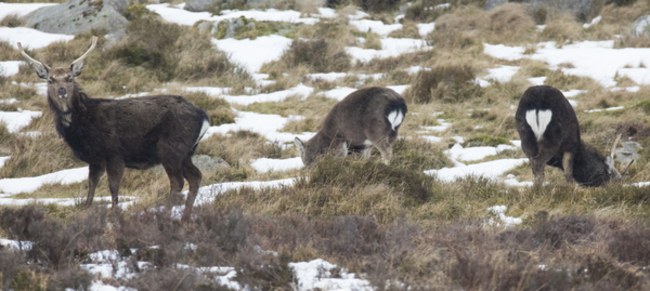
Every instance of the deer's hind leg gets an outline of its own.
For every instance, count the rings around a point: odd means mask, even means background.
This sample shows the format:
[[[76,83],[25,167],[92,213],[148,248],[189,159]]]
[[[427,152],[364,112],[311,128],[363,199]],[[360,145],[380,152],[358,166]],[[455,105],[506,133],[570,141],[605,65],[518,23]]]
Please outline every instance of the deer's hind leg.
[[[394,135],[387,135],[369,136],[371,142],[372,142],[373,146],[377,148],[381,155],[383,163],[388,165],[392,157],[392,151],[393,153],[392,145],[396,139],[396,134]]]
[[[565,178],[568,184],[573,184],[574,182],[573,174],[572,172],[573,168],[574,154],[570,152],[564,152],[563,154],[562,165],[564,170],[565,176]]]
[[[189,221],[194,203],[197,195],[202,177],[201,171],[193,164],[191,160],[191,156],[188,156],[183,159],[182,164],[182,172],[184,177],[188,180],[189,186],[189,193],[187,198],[184,212],[182,218],[183,221]]]
[[[529,156],[529,160],[531,161],[534,178],[534,185],[542,185],[545,179],[545,175],[544,170],[546,163],[556,154],[559,149],[559,145],[551,147],[544,147],[542,143],[538,143],[537,146],[538,148],[537,155],[532,157]]]
[[[108,183],[112,198],[112,204],[113,208],[116,208],[118,204],[118,194],[121,181],[125,168],[125,164],[123,159],[117,157],[113,157],[107,161],[106,170],[108,178]]]

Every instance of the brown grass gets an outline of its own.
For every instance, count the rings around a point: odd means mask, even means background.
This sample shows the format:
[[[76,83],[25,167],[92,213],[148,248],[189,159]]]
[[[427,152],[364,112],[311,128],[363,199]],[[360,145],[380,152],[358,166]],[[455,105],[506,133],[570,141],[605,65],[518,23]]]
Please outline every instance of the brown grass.
[[[38,131],[42,133],[36,137],[22,136],[16,136],[14,140],[10,140],[5,144],[3,141],[3,146],[9,148],[12,157],[6,161],[4,167],[0,168],[0,178],[28,177],[41,175],[61,170],[84,166],[85,164],[76,159],[73,155],[71,150],[59,136],[54,127],[52,114],[45,110],[43,117],[35,118],[25,130]]]
[[[528,41],[532,33],[535,29],[535,23],[532,17],[527,11],[525,6],[521,4],[506,4],[492,10],[489,16],[488,28],[490,33],[492,34],[489,39],[493,43],[510,43],[523,40]]]
[[[405,99],[412,102],[423,103],[427,103],[439,100],[444,102],[455,103],[464,101],[470,99],[480,97],[482,93],[481,87],[474,83],[475,77],[474,69],[468,65],[463,66],[444,66],[436,67],[429,71],[420,71],[416,77],[415,84],[404,93]]]
[[[579,38],[583,29],[582,25],[576,22],[573,16],[569,14],[563,14],[547,23],[547,25],[542,32],[541,35],[542,38],[558,42],[558,44],[568,43],[579,40]]]

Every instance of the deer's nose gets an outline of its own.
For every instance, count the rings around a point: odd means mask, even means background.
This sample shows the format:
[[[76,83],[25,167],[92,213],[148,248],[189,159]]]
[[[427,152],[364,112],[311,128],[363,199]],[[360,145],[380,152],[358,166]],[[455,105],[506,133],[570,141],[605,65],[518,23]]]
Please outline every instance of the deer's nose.
[[[66,93],[66,89],[64,88],[59,88],[58,91],[59,95],[65,95]]]

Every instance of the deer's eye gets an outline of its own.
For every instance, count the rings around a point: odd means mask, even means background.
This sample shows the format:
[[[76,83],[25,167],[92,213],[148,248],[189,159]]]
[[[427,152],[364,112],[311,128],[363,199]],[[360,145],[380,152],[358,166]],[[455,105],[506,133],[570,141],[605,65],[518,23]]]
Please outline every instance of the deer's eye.
[[[75,80],[72,78],[70,78],[66,81],[68,82],[72,82]]]
[[[52,84],[53,83],[52,80],[47,80],[48,85],[49,84]]]

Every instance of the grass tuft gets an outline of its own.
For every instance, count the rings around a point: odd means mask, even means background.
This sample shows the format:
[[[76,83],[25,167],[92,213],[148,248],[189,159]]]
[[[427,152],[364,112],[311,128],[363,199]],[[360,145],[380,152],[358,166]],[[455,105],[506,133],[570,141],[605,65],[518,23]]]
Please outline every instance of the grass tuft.
[[[347,72],[350,67],[350,62],[351,58],[340,48],[336,48],[335,45],[326,39],[321,38],[313,40],[294,40],[289,48],[285,53],[281,59],[288,68],[290,68],[302,65],[308,67],[313,72]]]
[[[429,71],[419,71],[416,77],[415,84],[411,87],[403,94],[405,99],[411,102],[422,103],[428,103],[436,101],[441,101],[449,103],[457,103],[476,98],[482,96],[482,90],[480,86],[475,83],[475,69],[468,65],[461,65],[459,66],[438,66]]]

